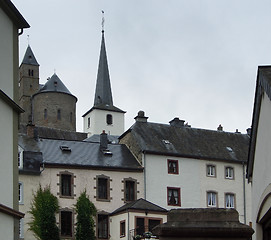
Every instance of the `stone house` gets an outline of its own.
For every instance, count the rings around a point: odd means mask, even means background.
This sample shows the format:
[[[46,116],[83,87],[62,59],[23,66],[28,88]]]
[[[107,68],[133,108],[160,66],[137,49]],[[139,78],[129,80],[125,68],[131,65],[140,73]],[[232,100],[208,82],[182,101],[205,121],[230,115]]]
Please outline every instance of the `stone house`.
[[[140,111],[135,118],[136,122],[125,132],[119,138],[120,143],[126,145],[142,165],[144,168],[144,198],[149,201],[166,209],[181,208],[235,208],[239,213],[241,222],[248,224],[251,220],[250,185],[246,182],[245,177],[249,140],[249,136],[238,132],[234,133],[224,132],[221,127],[216,131],[193,128],[177,118],[173,119],[169,124],[163,124],[148,122],[144,112]]]

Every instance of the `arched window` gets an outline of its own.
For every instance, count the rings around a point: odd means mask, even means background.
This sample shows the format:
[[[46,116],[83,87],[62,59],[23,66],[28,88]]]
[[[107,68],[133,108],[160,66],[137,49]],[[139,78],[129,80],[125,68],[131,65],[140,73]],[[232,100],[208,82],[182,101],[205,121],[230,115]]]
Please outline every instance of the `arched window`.
[[[44,120],[46,120],[48,116],[47,115],[47,109],[44,109]]]
[[[106,119],[106,121],[108,125],[112,125],[113,123],[113,118],[111,114],[107,114]]]
[[[57,119],[60,120],[61,120],[61,110],[59,108],[57,111]]]

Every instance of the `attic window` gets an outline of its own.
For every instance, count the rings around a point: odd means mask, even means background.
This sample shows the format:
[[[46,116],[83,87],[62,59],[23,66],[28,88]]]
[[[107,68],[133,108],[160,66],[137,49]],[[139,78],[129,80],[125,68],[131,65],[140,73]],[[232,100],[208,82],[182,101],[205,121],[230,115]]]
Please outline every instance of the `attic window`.
[[[64,152],[71,152],[71,148],[67,146],[62,146],[64,145],[60,146],[60,149]]]
[[[170,144],[170,141],[168,140],[163,140],[161,141],[165,144]]]
[[[113,154],[110,150],[106,149],[104,150],[103,151],[104,156],[105,155],[112,156]]]
[[[230,147],[226,147],[226,148],[229,152],[233,152],[233,149]]]

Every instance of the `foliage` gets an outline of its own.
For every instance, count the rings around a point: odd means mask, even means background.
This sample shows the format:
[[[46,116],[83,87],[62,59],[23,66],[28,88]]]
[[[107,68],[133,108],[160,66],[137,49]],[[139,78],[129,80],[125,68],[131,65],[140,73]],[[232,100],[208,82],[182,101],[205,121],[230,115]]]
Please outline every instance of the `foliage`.
[[[33,199],[29,213],[32,215],[32,219],[30,223],[29,222],[30,227],[29,229],[34,232],[35,237],[41,240],[60,240],[59,234],[59,230],[56,224],[56,219],[55,215],[59,209],[58,203],[58,199],[52,194],[49,186],[42,189],[40,185],[39,188],[35,194]]]
[[[86,194],[86,189],[79,197],[75,206],[76,208],[77,217],[76,230],[76,240],[95,240],[94,221],[93,216],[97,215],[96,214],[96,208],[92,202],[91,202]]]

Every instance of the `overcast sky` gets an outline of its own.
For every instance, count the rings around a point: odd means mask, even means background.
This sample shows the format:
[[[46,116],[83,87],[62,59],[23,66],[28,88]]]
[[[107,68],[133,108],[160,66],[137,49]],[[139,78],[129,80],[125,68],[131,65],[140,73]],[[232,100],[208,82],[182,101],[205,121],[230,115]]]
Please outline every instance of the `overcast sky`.
[[[237,128],[244,134],[251,125],[257,70],[258,66],[271,64],[271,0],[109,0],[13,0],[14,4],[31,26],[20,37],[20,63],[23,57],[28,44],[27,35],[30,35],[30,45],[40,65],[40,82],[45,83],[47,78],[56,73],[73,95],[77,96],[77,131],[82,131],[83,127],[82,115],[90,109],[93,105],[101,38],[101,10],[105,11],[105,37],[114,105],[127,112],[125,119],[125,130],[134,123],[134,118],[139,110],[143,110],[151,122],[167,123],[176,116],[197,128],[216,129],[221,123],[225,131],[234,132]]]

